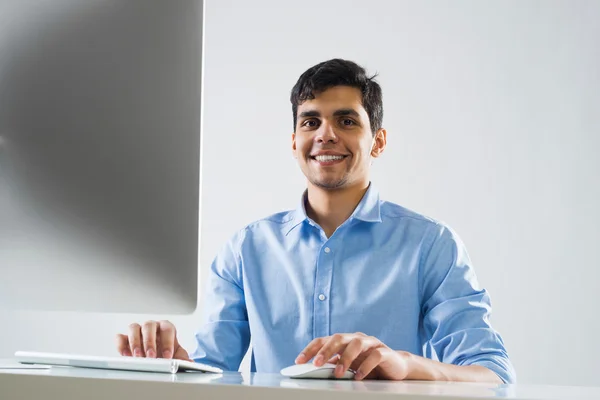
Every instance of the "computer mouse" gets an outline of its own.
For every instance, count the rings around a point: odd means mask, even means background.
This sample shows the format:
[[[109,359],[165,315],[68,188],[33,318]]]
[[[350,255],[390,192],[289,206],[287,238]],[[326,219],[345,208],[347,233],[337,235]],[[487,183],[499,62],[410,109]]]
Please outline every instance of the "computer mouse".
[[[336,364],[330,363],[326,363],[319,367],[316,366],[312,363],[308,363],[304,364],[297,364],[282,369],[281,374],[289,378],[306,379],[353,379],[355,375],[354,371],[348,370],[345,372],[342,378],[336,378],[334,375]]]

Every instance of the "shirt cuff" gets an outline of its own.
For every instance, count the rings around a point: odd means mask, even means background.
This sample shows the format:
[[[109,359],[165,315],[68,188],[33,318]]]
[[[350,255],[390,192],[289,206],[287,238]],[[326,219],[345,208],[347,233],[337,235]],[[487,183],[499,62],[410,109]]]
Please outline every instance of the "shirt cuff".
[[[470,360],[461,365],[479,365],[487,368],[498,375],[504,384],[512,384],[516,383],[516,374],[514,369],[512,365],[509,361],[504,358],[495,357],[493,358],[483,358],[475,360]]]

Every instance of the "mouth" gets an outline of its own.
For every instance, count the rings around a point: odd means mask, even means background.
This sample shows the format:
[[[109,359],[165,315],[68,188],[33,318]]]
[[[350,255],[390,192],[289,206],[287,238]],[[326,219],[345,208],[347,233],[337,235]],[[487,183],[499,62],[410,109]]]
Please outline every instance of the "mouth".
[[[333,165],[341,162],[346,158],[349,156],[345,155],[334,155],[329,154],[325,155],[320,155],[310,156],[310,159],[314,161],[323,166]]]

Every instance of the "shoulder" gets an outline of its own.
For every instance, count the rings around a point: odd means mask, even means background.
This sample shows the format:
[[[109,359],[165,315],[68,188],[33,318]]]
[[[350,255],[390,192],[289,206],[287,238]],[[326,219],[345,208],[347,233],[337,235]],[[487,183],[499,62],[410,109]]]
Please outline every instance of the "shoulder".
[[[295,215],[294,211],[285,211],[270,215],[261,219],[252,222],[240,228],[236,231],[232,233],[222,246],[217,256],[217,259],[233,260],[240,261],[242,256],[243,250],[246,246],[265,245],[271,244],[279,237],[281,232],[285,232],[285,227],[293,223]]]
[[[248,235],[256,234],[271,230],[278,230],[283,228],[294,221],[296,214],[295,210],[289,210],[272,214],[263,218],[254,221],[250,223],[243,228],[243,231]]]
[[[445,222],[423,214],[408,208],[392,202],[381,200],[380,205],[382,222],[395,225],[402,229],[408,229],[412,231],[418,231],[426,240],[430,244],[438,240],[455,242],[460,245],[461,241],[457,233]]]
[[[444,223],[429,216],[420,213],[395,203],[382,200],[380,203],[380,209],[381,217],[383,222],[397,223],[410,224],[422,227],[425,229],[440,229],[446,226]]]
[[[388,201],[381,200],[380,205],[381,213],[382,217],[392,218],[393,219],[406,218],[415,220],[425,224],[436,224],[440,222],[428,216],[424,215],[405,207],[395,203]]]
[[[239,229],[233,236],[230,241],[233,244],[239,246],[245,241],[249,239],[253,239],[268,236],[273,233],[282,232],[285,228],[294,223],[296,215],[296,210],[289,210],[272,214],[260,219],[251,222]]]
[[[382,221],[396,227],[397,230],[405,232],[415,240],[420,251],[419,261],[420,275],[421,282],[434,282],[436,287],[447,275],[452,268],[457,273],[453,279],[468,279],[476,282],[472,270],[471,261],[465,245],[461,238],[454,229],[444,222],[422,214],[396,204],[388,202],[381,202],[381,209]]]

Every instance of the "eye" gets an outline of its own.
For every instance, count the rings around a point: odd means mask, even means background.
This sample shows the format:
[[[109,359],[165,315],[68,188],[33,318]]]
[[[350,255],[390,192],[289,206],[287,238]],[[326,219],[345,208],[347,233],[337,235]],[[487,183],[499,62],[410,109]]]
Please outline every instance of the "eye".
[[[301,126],[306,127],[312,128],[318,126],[318,121],[314,119],[309,119],[305,121],[304,121]]]
[[[356,124],[352,119],[347,118],[343,118],[341,121],[342,125],[347,126],[357,125]]]

